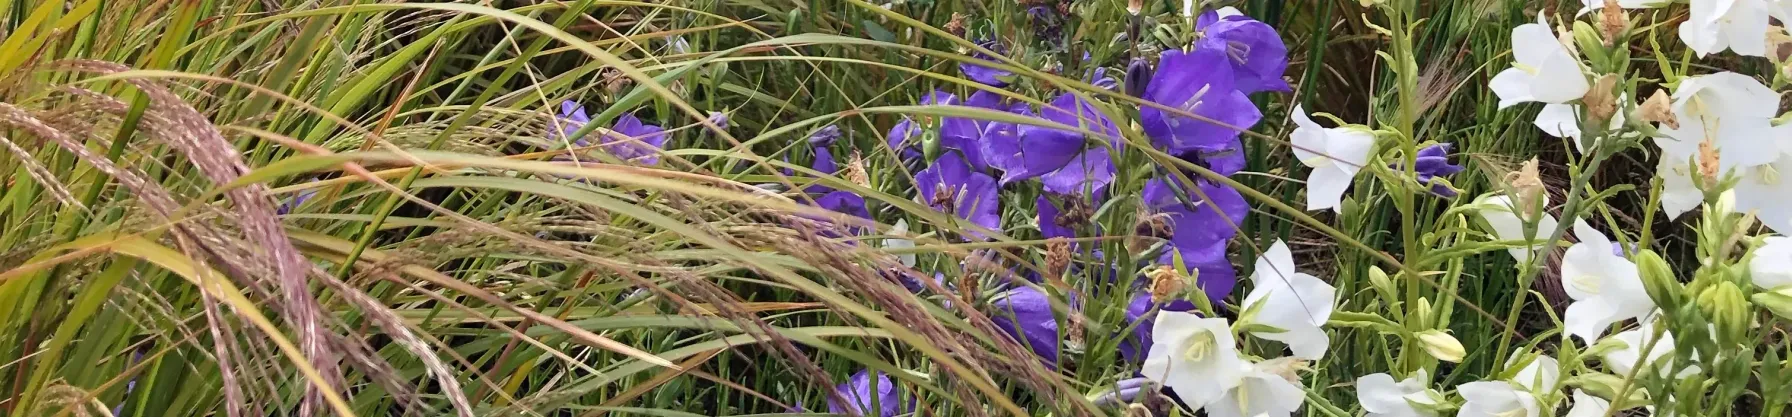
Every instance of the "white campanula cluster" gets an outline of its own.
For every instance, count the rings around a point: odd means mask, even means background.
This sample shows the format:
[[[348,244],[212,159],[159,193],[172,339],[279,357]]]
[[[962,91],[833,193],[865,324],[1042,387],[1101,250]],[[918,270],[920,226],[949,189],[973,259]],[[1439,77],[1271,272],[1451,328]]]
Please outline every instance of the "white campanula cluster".
[[[1251,278],[1255,288],[1243,301],[1244,312],[1236,326],[1225,318],[1204,318],[1193,312],[1159,312],[1152,330],[1154,341],[1142,365],[1140,374],[1169,388],[1189,407],[1204,410],[1209,417],[1289,416],[1304,403],[1305,393],[1298,374],[1308,362],[1322,359],[1330,342],[1324,328],[1334,309],[1336,290],[1319,277],[1295,271],[1291,250],[1279,239],[1256,261],[1256,268]],[[1239,351],[1240,337],[1247,335],[1258,339],[1282,342],[1290,355],[1258,360]]]

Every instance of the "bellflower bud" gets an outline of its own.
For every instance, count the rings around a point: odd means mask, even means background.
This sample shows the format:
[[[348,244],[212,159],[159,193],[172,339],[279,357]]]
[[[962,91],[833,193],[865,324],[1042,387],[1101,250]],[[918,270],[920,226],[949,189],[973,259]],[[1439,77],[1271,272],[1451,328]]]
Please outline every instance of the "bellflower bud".
[[[1644,288],[1656,305],[1665,311],[1671,311],[1678,307],[1682,302],[1684,287],[1678,280],[1665,260],[1652,250],[1642,249],[1635,254],[1632,258],[1642,279]]]
[[[1134,97],[1144,97],[1149,81],[1153,75],[1153,72],[1146,60],[1140,58],[1136,58],[1131,61],[1127,67],[1123,82],[1125,89],[1125,93]]]
[[[1466,354],[1464,346],[1455,338],[1447,333],[1436,329],[1432,329],[1418,333],[1417,336],[1424,350],[1433,357],[1443,361],[1455,363],[1460,362]]]
[[[1774,291],[1761,292],[1750,297],[1755,304],[1768,310],[1775,315],[1783,319],[1792,319],[1792,286]]]

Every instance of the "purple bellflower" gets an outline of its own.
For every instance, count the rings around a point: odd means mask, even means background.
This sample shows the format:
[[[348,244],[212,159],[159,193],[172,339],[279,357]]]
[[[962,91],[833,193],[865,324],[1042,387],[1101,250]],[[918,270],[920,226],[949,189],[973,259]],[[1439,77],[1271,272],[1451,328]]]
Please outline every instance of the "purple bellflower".
[[[1149,209],[1168,223],[1164,229],[1170,236],[1160,236],[1170,242],[1158,261],[1163,264],[1172,264],[1174,251],[1179,252],[1187,265],[1198,270],[1197,284],[1216,305],[1231,292],[1236,283],[1236,272],[1226,255],[1228,241],[1235,236],[1250,208],[1238,190],[1222,185],[1200,182],[1197,193],[1193,189],[1186,193],[1186,203],[1169,182],[1161,179],[1147,181],[1143,191],[1143,198]]]
[[[1059,356],[1059,328],[1046,294],[1030,286],[1018,285],[1014,288],[996,296],[990,301],[991,319],[997,327],[1019,341],[1023,341],[1047,366],[1055,369]]]
[[[1288,64],[1288,50],[1278,33],[1267,24],[1242,15],[1221,16],[1218,11],[1210,10],[1198,17],[1195,30],[1201,35],[1194,48],[1221,51],[1231,65],[1236,89],[1246,94],[1264,91],[1288,92],[1292,89],[1282,77]]]
[[[1431,184],[1432,178],[1446,177],[1464,170],[1464,166],[1451,164],[1448,158],[1448,154],[1454,144],[1440,143],[1420,150],[1416,157],[1415,173],[1420,184],[1429,184],[1433,194],[1444,197],[1453,197],[1457,195],[1456,191],[1443,184]],[[1390,168],[1399,171],[1404,171],[1400,163],[1390,164]]]
[[[276,209],[278,215],[287,215],[310,199],[316,196],[318,189],[314,188],[300,191],[286,200],[281,202]]]
[[[991,166],[1003,170],[1002,183],[1007,183],[1037,177],[1041,177],[1047,191],[1062,194],[1087,194],[1101,189],[1112,181],[1114,173],[1107,147],[1119,145],[1120,141],[1117,126],[1090,103],[1080,100],[1072,94],[1064,93],[1041,111],[1045,119],[1071,126],[1081,126],[1085,129],[1104,134],[1109,139],[1105,145],[1088,144],[1081,132],[1028,125],[1019,126],[1017,135],[988,135],[980,144],[983,148],[982,154]]]
[[[626,113],[618,117],[608,132],[603,133],[599,142],[603,149],[617,158],[629,161],[635,161],[648,165],[656,165],[660,159],[659,152],[667,141],[667,135],[660,126],[643,124],[633,113]],[[571,101],[562,102],[561,123],[561,137],[570,137],[591,121],[583,106]],[[577,138],[572,144],[579,147],[590,146],[589,142],[582,138]]]
[[[1242,148],[1239,138],[1240,131],[1256,124],[1263,116],[1244,93],[1236,90],[1232,67],[1222,51],[1209,49],[1197,49],[1190,52],[1174,50],[1164,52],[1150,82],[1144,88],[1144,98],[1152,102],[1218,122],[1218,124],[1183,116],[1148,106],[1141,108],[1141,125],[1154,144],[1172,153],[1182,154],[1192,152],[1223,152]]]
[[[838,385],[835,389],[836,395],[851,403],[843,404],[832,398],[828,399],[828,410],[830,414],[851,415],[859,415],[871,417],[891,417],[914,410],[914,398],[903,394],[897,385],[884,373],[867,370],[862,370],[850,377],[848,381]],[[905,404],[902,397],[909,397]]]
[[[922,202],[941,212],[948,213],[981,227],[994,230],[999,228],[1000,218],[996,180],[988,175],[975,170],[963,157],[955,153],[944,153],[935,160],[932,165],[916,174],[915,182]],[[974,236],[981,236],[976,233],[970,233]]]
[[[889,146],[898,153],[900,159],[907,160],[917,159],[923,156],[922,149],[923,129],[928,127],[922,122],[906,117],[900,121],[887,133],[886,140]],[[941,90],[935,90],[920,101],[919,105],[959,105],[959,99],[954,95]]]
[[[968,78],[979,83],[995,87],[1003,87],[1008,85],[1008,81],[1014,75],[1009,71],[982,65],[970,61],[960,63],[959,67],[962,73]],[[1001,44],[993,40],[987,40],[978,43],[979,46],[999,54],[1006,54],[1006,49]],[[993,57],[980,52],[973,52],[971,57],[976,60],[995,62]]]

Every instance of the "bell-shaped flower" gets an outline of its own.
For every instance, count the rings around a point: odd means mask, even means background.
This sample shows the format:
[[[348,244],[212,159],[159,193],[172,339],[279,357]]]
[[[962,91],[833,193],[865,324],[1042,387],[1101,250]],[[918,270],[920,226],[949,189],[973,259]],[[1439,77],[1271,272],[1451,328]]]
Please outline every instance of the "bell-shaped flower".
[[[625,113],[617,117],[610,129],[598,132],[601,136],[598,143],[606,152],[622,160],[637,162],[647,165],[655,165],[659,161],[660,153],[668,138],[663,128],[659,126],[645,124],[632,113]],[[573,102],[562,102],[562,112],[559,120],[561,137],[569,137],[591,121],[583,106]],[[589,142],[580,137],[573,141],[574,146],[589,146]]]
[[[1465,402],[1458,412],[1457,417],[1538,417],[1541,411],[1536,397],[1532,393],[1519,389],[1507,381],[1480,381],[1463,384],[1457,387],[1458,394],[1464,398]]]
[[[1657,308],[1645,290],[1636,265],[1623,257],[1611,254],[1612,241],[1586,223],[1578,220],[1574,226],[1576,236],[1581,240],[1565,252],[1561,261],[1560,278],[1564,292],[1573,300],[1562,317],[1567,333],[1581,338],[1584,343],[1591,344],[1598,340],[1611,325],[1620,321],[1647,316]]]
[[[1534,125],[1552,137],[1569,139],[1578,153],[1585,154],[1585,144],[1581,143],[1582,132],[1581,127],[1581,117],[1577,112],[1580,106],[1568,104],[1549,104],[1544,106],[1535,119]],[[1619,111],[1613,114],[1609,121],[1608,130],[1620,129],[1627,119],[1624,112]],[[1627,99],[1621,95],[1618,100],[1622,102]]]
[[[1609,415],[1611,405],[1609,401],[1589,394],[1580,389],[1575,389],[1572,395],[1573,401],[1573,405],[1565,416],[1570,417],[1603,417]]]
[[[1000,228],[1000,217],[996,180],[988,175],[973,170],[970,164],[956,153],[946,153],[941,155],[927,168],[916,174],[915,183],[919,192],[920,202],[928,205],[940,212],[951,214],[974,225],[993,230]],[[972,232],[972,237],[981,237],[980,233]]]
[[[1773,126],[1771,120],[1778,115],[1780,97],[1776,92],[1751,77],[1731,72],[1722,72],[1683,79],[1674,91],[1672,108],[1679,127],[1664,126],[1659,130],[1667,137],[1657,137],[1654,142],[1662,148],[1663,160],[1685,161],[1700,155],[1700,145],[1709,140],[1717,152],[1719,174],[1739,168],[1772,163],[1782,151],[1776,139],[1786,136],[1786,131]]]
[[[1151,345],[1139,372],[1142,376],[1166,386],[1191,407],[1200,407],[1218,400],[1233,388],[1241,384],[1248,364],[1238,356],[1236,342],[1226,318],[1202,318],[1190,312],[1161,311],[1157,315],[1151,332],[1155,343]]]
[[[1232,388],[1220,399],[1206,405],[1203,409],[1209,417],[1288,417],[1304,403],[1305,395],[1295,371],[1305,365],[1302,360],[1284,357],[1251,364],[1245,368],[1238,385]]]
[[[1307,210],[1340,209],[1342,194],[1351,184],[1355,176],[1367,163],[1374,149],[1375,137],[1373,133],[1359,128],[1323,128],[1309,118],[1298,104],[1293,110],[1293,116],[1298,128],[1291,134],[1293,151],[1302,164],[1312,168],[1307,179]]]
[[[1360,377],[1356,380],[1357,398],[1367,417],[1436,417],[1438,412],[1433,408],[1424,406],[1438,406],[1437,395],[1427,386],[1425,369],[1419,369],[1414,376],[1397,382],[1388,373],[1377,373]]]
[[[1542,249],[1545,244],[1544,240],[1551,234],[1558,225],[1556,218],[1546,212],[1540,212],[1533,233],[1529,234],[1524,233],[1526,221],[1521,215],[1528,216],[1530,208],[1518,207],[1509,195],[1490,195],[1481,197],[1477,202],[1478,212],[1490,228],[1495,238],[1501,241],[1518,241],[1531,243],[1529,247],[1516,247],[1507,249],[1515,260],[1522,263],[1530,260],[1533,252]],[[1549,205],[1548,193],[1539,193],[1539,202],[1544,208]]]
[[[1336,289],[1318,277],[1296,271],[1290,250],[1279,238],[1256,262],[1256,266],[1251,277],[1254,288],[1242,303],[1246,312],[1255,311],[1254,316],[1249,316],[1252,323],[1276,327],[1280,332],[1252,332],[1254,337],[1286,343],[1296,359],[1320,360],[1328,348],[1329,340],[1323,328],[1334,310]]]
[[[1059,327],[1046,294],[1030,286],[1020,285],[1012,289],[997,295],[990,302],[990,317],[995,326],[1017,340],[1023,341],[1047,365],[1055,368],[1059,357]]]
[[[1150,351],[1153,342],[1154,316],[1160,312],[1188,312],[1197,309],[1192,302],[1185,300],[1172,300],[1161,302],[1155,302],[1151,293],[1146,291],[1137,291],[1127,308],[1125,318],[1127,325],[1135,328],[1131,337],[1122,340],[1118,349],[1123,359],[1129,362],[1140,360],[1143,354]]]
[[[1600,343],[1622,342],[1623,346],[1606,351],[1599,356],[1606,369],[1621,377],[1631,374],[1639,359],[1643,359],[1642,365],[1648,368],[1657,369],[1662,375],[1666,375],[1672,365],[1675,340],[1671,332],[1664,330],[1644,360],[1643,350],[1655,336],[1658,314],[1642,321],[1642,326],[1615,334]],[[1694,365],[1689,367],[1677,377],[1684,377],[1699,372],[1698,366]]]
[[[1161,105],[1204,118],[1197,119],[1147,106],[1140,109],[1142,127],[1154,145],[1176,154],[1198,151],[1214,152],[1239,149],[1239,132],[1254,126],[1263,115],[1243,92],[1237,90],[1230,59],[1221,50],[1199,49],[1191,51],[1170,50],[1163,53],[1142,98]]]
[[[1560,104],[1579,99],[1590,89],[1590,85],[1582,70],[1578,57],[1560,42],[1543,15],[1539,14],[1537,23],[1520,25],[1512,31],[1512,41],[1514,60],[1513,67],[1500,72],[1490,81],[1490,87],[1500,99],[1498,107],[1503,108],[1526,102],[1539,102]]]
[[[1453,197],[1457,195],[1456,190],[1442,183],[1433,183],[1433,179],[1445,177],[1458,173],[1465,169],[1462,165],[1451,164],[1448,154],[1454,144],[1448,143],[1439,143],[1419,150],[1416,157],[1416,162],[1414,171],[1419,183],[1430,185],[1430,190],[1433,194],[1444,197]],[[1390,169],[1397,171],[1404,171],[1401,163],[1397,162],[1389,165]]]
[[[996,131],[985,135],[979,143],[982,154],[989,166],[1003,171],[1002,184],[1047,175],[1054,176],[1046,183],[1048,191],[1061,194],[1086,193],[1102,187],[1112,181],[1114,171],[1102,146],[1089,144],[1081,132],[1026,125],[991,123],[991,129],[1015,129],[1017,134],[1002,134]],[[1081,126],[1085,129],[1104,134],[1110,143],[1116,143],[1119,137],[1117,126],[1090,103],[1079,99],[1072,93],[1062,93],[1040,112],[1044,119],[1070,126]],[[1100,161],[1089,161],[1084,154],[1094,149],[1100,149]]]
[[[1757,286],[1765,290],[1775,290],[1785,287],[1792,286],[1792,238],[1780,236],[1774,236],[1763,239],[1763,245],[1755,249],[1749,262],[1750,279]]]
[[[1269,25],[1238,13],[1236,9],[1226,8],[1205,12],[1196,20],[1196,31],[1199,37],[1194,48],[1221,51],[1231,64],[1237,91],[1247,94],[1263,91],[1291,92],[1291,88],[1283,78],[1288,62],[1288,50],[1278,33]]]
[[[973,60],[960,63],[959,68],[966,77],[976,82],[995,87],[1005,87],[1013,77],[1013,73],[1009,71],[979,64],[977,61],[985,61],[993,64],[995,60],[992,56],[979,52],[973,52],[971,56]],[[978,43],[982,47],[999,54],[1005,54],[1007,49],[995,40],[986,40]]]
[[[913,411],[915,407],[915,398],[901,390],[885,373],[862,370],[850,377],[848,381],[838,385],[834,392],[847,403],[842,403],[831,397],[828,402],[828,410],[830,414],[851,415],[861,415],[869,417],[892,417]]]
[[[1701,57],[1729,49],[1739,55],[1765,57],[1770,13],[1769,0],[1715,0],[1715,1],[1690,1],[1690,17],[1680,25],[1678,32],[1683,42]]]
[[[1165,222],[1160,230],[1145,230],[1143,234],[1168,232],[1168,236],[1156,236],[1169,241],[1169,245],[1157,261],[1161,264],[1171,264],[1177,252],[1185,263],[1198,270],[1197,286],[1217,304],[1229,294],[1236,284],[1236,273],[1226,255],[1227,242],[1236,234],[1250,208],[1236,189],[1223,185],[1201,182],[1192,190],[1174,186],[1168,181],[1154,178],[1146,183],[1142,195],[1152,220],[1146,224],[1157,224],[1157,220]]]
[[[862,218],[871,218],[864,198],[858,194],[817,184],[809,186],[806,190],[815,194],[814,201],[816,206],[840,213],[852,215]],[[829,147],[843,135],[837,126],[830,125],[818,130],[806,140],[811,145],[814,156],[811,168],[824,174],[833,175],[840,169]]]

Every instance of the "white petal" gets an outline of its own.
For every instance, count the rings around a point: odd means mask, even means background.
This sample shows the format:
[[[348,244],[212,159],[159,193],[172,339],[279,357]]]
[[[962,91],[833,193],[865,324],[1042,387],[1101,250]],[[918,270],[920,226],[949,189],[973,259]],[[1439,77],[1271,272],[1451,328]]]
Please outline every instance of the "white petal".
[[[1586,343],[1590,345],[1599,339],[1610,326],[1617,321],[1618,307],[1609,303],[1604,297],[1594,297],[1589,299],[1572,302],[1563,315],[1564,326],[1569,334],[1579,337]]]
[[[1575,106],[1564,104],[1550,104],[1543,107],[1534,122],[1535,125],[1549,135],[1560,138],[1571,138],[1576,150],[1585,153],[1579,141],[1581,134],[1579,117],[1575,111]]]
[[[1539,14],[1537,23],[1524,24],[1513,29],[1512,36],[1512,44],[1514,59],[1518,64],[1539,69],[1552,53],[1563,52],[1564,48],[1547,23],[1543,15]]]
[[[1697,207],[1703,202],[1704,196],[1702,192],[1697,189],[1692,177],[1694,173],[1684,160],[1677,161],[1670,159],[1664,154],[1657,170],[1657,175],[1663,180],[1663,189],[1661,198],[1662,208],[1669,219],[1677,218],[1682,214]]]
[[[1245,375],[1243,382],[1228,393],[1226,397],[1205,407],[1208,417],[1286,417],[1292,414],[1304,401],[1305,392],[1301,387],[1278,375],[1257,370],[1253,370]]]
[[[1390,414],[1412,408],[1403,397],[1405,393],[1391,375],[1384,373],[1377,373],[1359,377],[1356,382],[1357,396],[1360,404],[1364,410],[1372,414]]]
[[[1307,210],[1315,210],[1330,209],[1337,211],[1341,209],[1342,194],[1352,184],[1354,175],[1339,168],[1323,167],[1314,169],[1309,175],[1307,181]]]
[[[1292,150],[1298,160],[1308,167],[1318,167],[1330,162],[1327,156],[1320,154],[1326,152],[1326,147],[1327,131],[1312,120],[1298,103],[1293,110],[1292,115],[1297,127],[1290,137]]]
[[[1543,102],[1560,104],[1579,99],[1586,95],[1591,86],[1582,72],[1578,60],[1564,51],[1558,51],[1543,62],[1531,84],[1532,96]]]
[[[1489,86],[1499,98],[1498,108],[1503,109],[1520,103],[1538,101],[1532,94],[1531,83],[1535,77],[1526,71],[1515,68],[1509,68],[1496,75],[1490,82]]]
[[[1367,165],[1374,146],[1375,138],[1372,133],[1357,130],[1345,129],[1332,129],[1327,136],[1328,142],[1326,148],[1330,157],[1339,162],[1340,166],[1353,175]]]
[[[1767,7],[1763,1],[1738,1],[1728,14],[1730,18],[1724,30],[1728,37],[1727,41],[1732,51],[1738,55],[1762,57],[1766,56],[1767,33],[1769,29],[1769,19]]]
[[[1513,381],[1530,391],[1537,392],[1554,387],[1557,381],[1559,372],[1559,362],[1553,357],[1546,355],[1539,355],[1516,374]]]
[[[1459,395],[1466,400],[1457,417],[1486,417],[1511,416],[1513,411],[1524,409],[1523,405],[1524,397],[1530,395],[1516,389],[1509,383],[1498,381],[1480,381],[1460,385],[1457,390]]]
[[[1568,412],[1567,417],[1601,417],[1605,416],[1610,408],[1610,403],[1603,399],[1589,395],[1577,388],[1573,393],[1574,403],[1573,407]]]
[[[885,239],[884,247],[888,249],[895,249],[899,250],[912,249],[916,246],[913,240],[897,238]],[[898,219],[890,230],[890,234],[894,236],[905,236],[908,230],[908,226],[905,219]],[[913,253],[905,253],[896,255],[903,265],[913,268],[917,261],[917,255]]]
[[[1764,245],[1754,251],[1753,256],[1749,263],[1750,278],[1754,284],[1764,289],[1772,289],[1792,285],[1792,238],[1775,236],[1764,239]]]

